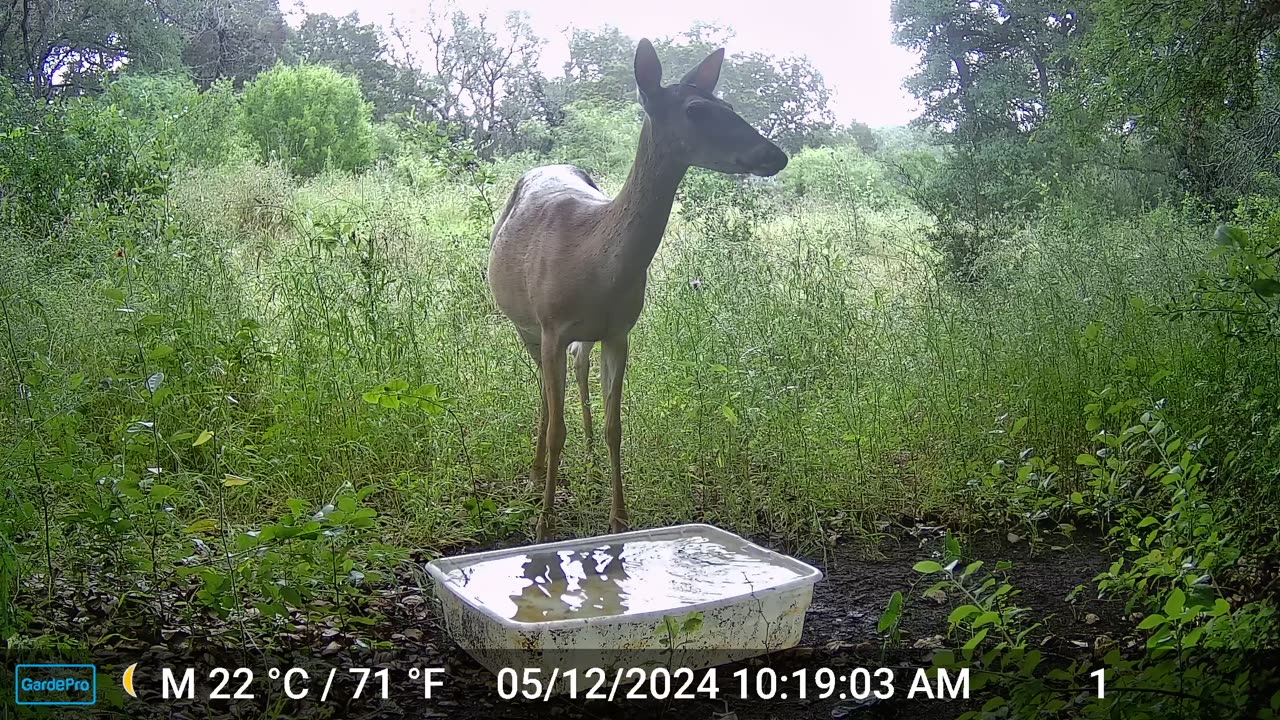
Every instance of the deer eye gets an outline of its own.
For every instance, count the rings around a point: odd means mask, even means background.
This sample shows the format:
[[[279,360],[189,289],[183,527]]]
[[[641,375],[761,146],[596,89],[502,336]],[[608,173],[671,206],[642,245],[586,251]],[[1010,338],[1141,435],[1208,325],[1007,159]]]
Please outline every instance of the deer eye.
[[[704,102],[695,102],[686,106],[685,111],[687,117],[692,121],[699,124],[713,121],[718,112],[719,108],[710,103]]]

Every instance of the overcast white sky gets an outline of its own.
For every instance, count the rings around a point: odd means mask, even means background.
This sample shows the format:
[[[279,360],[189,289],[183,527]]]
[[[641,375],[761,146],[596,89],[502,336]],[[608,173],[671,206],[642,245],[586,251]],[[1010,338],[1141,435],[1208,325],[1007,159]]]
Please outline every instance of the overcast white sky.
[[[918,105],[900,86],[915,64],[915,55],[892,44],[889,0],[786,0],[766,3],[761,0],[634,0],[630,2],[586,0],[454,0],[457,7],[473,15],[486,9],[496,21],[512,10],[526,10],[536,33],[547,41],[540,63],[547,76],[559,76],[567,57],[567,29],[574,27],[593,29],[611,24],[633,38],[672,36],[690,27],[694,21],[717,22],[734,28],[736,36],[727,49],[729,53],[758,50],[776,55],[806,55],[834,90],[832,109],[841,124],[856,119],[875,127],[906,123],[918,113]],[[357,11],[363,21],[384,24],[391,13],[402,19],[411,19],[423,4],[401,0],[281,0],[282,11],[291,12],[299,2],[312,12],[327,12],[338,16]],[[681,75],[685,69],[667,68],[667,75]]]

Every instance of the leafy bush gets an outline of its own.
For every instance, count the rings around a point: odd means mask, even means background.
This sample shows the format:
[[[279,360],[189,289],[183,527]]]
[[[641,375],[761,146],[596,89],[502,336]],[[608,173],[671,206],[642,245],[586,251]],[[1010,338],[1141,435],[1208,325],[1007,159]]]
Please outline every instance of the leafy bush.
[[[256,145],[261,161],[282,160],[294,175],[312,177],[327,168],[352,171],[366,168],[373,160],[375,147],[370,105],[364,101],[357,80],[324,66],[302,64],[295,66],[278,66],[260,76],[245,89],[243,101],[245,131]]]
[[[769,212],[762,198],[763,190],[758,182],[695,168],[689,172],[677,193],[680,217],[691,224],[706,238],[717,241],[724,240],[739,242],[750,240],[761,223],[767,219]]]
[[[34,236],[46,236],[53,226],[85,207],[101,205],[117,212],[138,200],[160,197],[167,191],[173,146],[141,122],[129,118],[117,105],[86,98],[63,104],[48,105],[17,96],[9,87],[0,92],[0,119],[8,129],[0,136],[0,215],[11,227],[35,230]]]
[[[883,203],[887,198],[880,168],[855,145],[850,144],[833,147],[807,148],[793,155],[781,178],[784,188],[796,196],[815,196],[843,204],[858,204],[869,201]]]
[[[240,145],[241,133],[237,125],[238,101],[229,81],[218,81],[202,94],[188,77],[170,74],[155,75],[127,75],[109,85],[103,100],[120,109],[127,117],[141,121],[155,136],[165,136],[174,149],[175,160],[201,166],[216,166],[230,159]]]
[[[565,123],[553,129],[554,148],[551,154],[553,159],[579,166],[598,180],[602,177],[620,175],[627,172],[634,157],[641,123],[634,109],[617,109],[576,104],[567,107]]]

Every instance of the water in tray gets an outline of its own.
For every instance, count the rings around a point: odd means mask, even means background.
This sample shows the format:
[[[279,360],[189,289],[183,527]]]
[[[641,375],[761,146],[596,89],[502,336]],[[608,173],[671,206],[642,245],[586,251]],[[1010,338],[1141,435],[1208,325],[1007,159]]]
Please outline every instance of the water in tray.
[[[748,547],[729,547],[701,535],[654,540],[641,540],[602,545],[590,550],[549,550],[482,561],[447,572],[445,581],[459,592],[511,620],[527,623],[675,610],[696,603],[740,596],[799,577],[798,571],[771,563],[768,558]]]

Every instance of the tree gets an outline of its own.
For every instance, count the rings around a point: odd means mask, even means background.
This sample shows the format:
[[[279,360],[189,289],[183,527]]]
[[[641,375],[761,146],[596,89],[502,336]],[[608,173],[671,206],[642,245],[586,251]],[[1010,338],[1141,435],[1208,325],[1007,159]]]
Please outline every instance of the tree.
[[[371,109],[361,95],[357,80],[325,66],[303,64],[295,66],[280,65],[261,75],[245,88],[243,96],[244,130],[257,147],[262,161],[282,160],[293,174],[305,177],[314,176],[328,167],[345,170],[358,170],[368,165],[373,159],[373,135],[370,121]]]
[[[734,106],[741,116],[786,149],[793,151],[823,135],[832,126],[832,116],[828,107],[830,92],[819,72],[804,58],[793,57],[777,58],[763,52],[727,54],[717,89],[722,98]],[[635,98],[635,83],[631,66],[637,42],[611,26],[597,31],[574,30],[570,39],[570,58],[565,67],[564,79],[567,101],[589,100],[611,104],[632,104]],[[698,23],[675,37],[658,39],[654,43],[664,63],[673,73],[693,67],[715,49],[732,45],[733,31],[715,24]]]
[[[386,39],[382,31],[372,23],[362,24],[356,12],[343,17],[326,14],[307,14],[290,42],[292,53],[303,62],[326,65],[358,79],[364,97],[373,104],[375,119],[382,120],[392,113],[408,111],[412,108],[424,109],[418,98],[421,84],[412,69],[398,67],[391,61]]]
[[[1280,112],[1280,65],[1277,61],[1277,32],[1280,28],[1280,3],[1273,0],[1188,0],[1174,4],[1152,0],[1101,0],[1093,5],[1095,20],[1079,51],[1079,70],[1061,104],[1081,109],[1080,120],[1087,132],[1141,136],[1170,151],[1178,166],[1184,187],[1224,210],[1233,205],[1240,194],[1258,190],[1257,178],[1274,184],[1280,140],[1273,129]]]
[[[415,27],[395,25],[391,33],[399,42],[399,64],[417,69],[427,79],[424,100],[438,119],[463,129],[477,147],[490,152],[495,143],[512,140],[521,122],[545,113],[545,80],[536,68],[543,41],[535,35],[525,13],[514,12],[507,15],[502,34],[489,29],[488,15],[480,14],[474,20],[461,10],[442,11],[431,5],[425,19]]]
[[[632,64],[637,42],[614,27],[608,26],[595,31],[574,28],[569,39],[569,60],[564,64],[563,82],[572,89],[568,98],[572,101],[583,100],[614,106],[634,104],[636,88]]]
[[[871,155],[878,151],[881,146],[881,140],[873,129],[864,123],[854,120],[847,127],[842,129],[841,134],[851,139],[864,154]]]
[[[161,70],[176,67],[182,42],[180,32],[165,22],[154,0],[5,0],[0,6],[0,69],[10,81],[28,87],[33,95],[47,99],[60,94],[81,94],[100,91],[106,75],[127,65],[140,69]]]
[[[896,162],[894,169],[909,195],[934,216],[936,222],[927,235],[954,276],[971,281],[979,258],[1010,224],[1024,219],[1044,196],[1073,175],[1069,170],[1076,159],[1068,137],[1047,124],[1051,100],[1072,71],[1072,51],[1085,24],[1079,11],[1066,2],[1046,0],[895,0],[892,7],[895,41],[921,56],[917,71],[905,85],[922,103],[925,111],[917,123],[935,128],[948,148],[943,160],[917,166],[918,175],[906,164]]]
[[[981,135],[1002,130],[1028,131],[1043,122],[1050,97],[1071,69],[1070,46],[1084,29],[1079,3],[1030,0],[895,0],[892,6],[895,41],[922,56],[916,74],[907,80],[907,88],[924,103],[924,121],[963,134]]]
[[[182,28],[188,40],[182,57],[201,88],[207,88],[220,78],[228,78],[238,87],[286,57],[287,28],[277,0],[179,0],[170,20]]]

